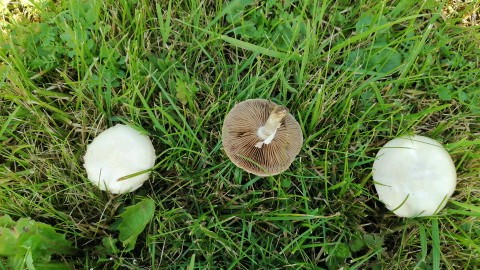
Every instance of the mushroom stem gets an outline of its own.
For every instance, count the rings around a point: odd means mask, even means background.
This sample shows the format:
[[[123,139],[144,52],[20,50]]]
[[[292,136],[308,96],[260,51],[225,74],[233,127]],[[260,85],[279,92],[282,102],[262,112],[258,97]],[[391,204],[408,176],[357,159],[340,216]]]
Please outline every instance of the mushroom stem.
[[[261,126],[257,131],[257,135],[262,141],[257,143],[254,147],[261,148],[265,144],[269,144],[274,138],[278,128],[281,126],[281,122],[285,117],[288,113],[288,110],[283,106],[275,106],[275,107],[270,114],[264,126]]]

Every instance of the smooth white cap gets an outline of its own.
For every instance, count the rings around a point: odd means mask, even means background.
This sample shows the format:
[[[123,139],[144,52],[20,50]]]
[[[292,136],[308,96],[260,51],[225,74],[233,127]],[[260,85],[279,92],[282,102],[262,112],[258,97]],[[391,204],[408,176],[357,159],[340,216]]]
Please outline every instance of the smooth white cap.
[[[136,190],[150,177],[148,172],[120,181],[118,179],[128,175],[151,169],[155,163],[155,150],[148,136],[140,134],[138,131],[126,125],[119,124],[102,132],[87,146],[87,150],[84,159],[84,166],[87,172],[88,179],[100,188],[116,194],[130,192]]]
[[[378,152],[373,165],[373,177],[379,198],[386,206],[390,210],[400,217],[406,217],[429,216],[438,213],[445,205],[455,190],[457,178],[455,166],[450,156],[443,146],[435,140],[422,136],[414,135],[416,136],[404,136],[391,140]]]

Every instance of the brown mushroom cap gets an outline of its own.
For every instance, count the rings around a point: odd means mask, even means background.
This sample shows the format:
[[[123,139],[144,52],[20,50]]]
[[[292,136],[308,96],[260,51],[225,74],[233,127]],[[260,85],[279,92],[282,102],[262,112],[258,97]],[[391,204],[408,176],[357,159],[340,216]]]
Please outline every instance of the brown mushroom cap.
[[[250,99],[237,104],[227,115],[224,121],[222,129],[222,134],[223,146],[227,155],[234,164],[248,172],[260,176],[266,176],[275,175],[287,170],[302,147],[303,139],[303,135],[300,126],[291,114],[287,113],[276,132],[273,140],[268,144],[264,144],[261,147],[255,146],[263,140],[258,137],[257,132],[260,127],[264,126],[271,113],[279,106],[275,103],[264,99]]]

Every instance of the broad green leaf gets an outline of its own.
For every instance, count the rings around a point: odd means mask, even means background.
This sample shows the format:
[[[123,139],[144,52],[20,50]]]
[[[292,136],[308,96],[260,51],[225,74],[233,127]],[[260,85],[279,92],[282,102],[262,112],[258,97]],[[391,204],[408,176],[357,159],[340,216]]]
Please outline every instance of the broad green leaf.
[[[43,223],[37,222],[37,233],[36,238],[42,243],[42,247],[46,250],[48,255],[59,254],[63,254],[65,255],[74,253],[74,248],[72,248],[72,242],[65,239],[65,234],[57,233],[54,228],[50,225]]]
[[[452,99],[451,92],[448,86],[441,85],[437,87],[436,86],[435,91],[436,91],[438,96],[440,100],[446,101],[450,101]]]
[[[388,20],[383,16],[378,17],[369,12],[363,14],[355,25],[355,29],[358,35],[369,30],[373,27],[385,24],[389,23],[388,22]],[[389,27],[376,33],[378,35],[385,35],[389,31]]]
[[[187,83],[180,79],[177,79],[176,82],[175,88],[177,93],[176,96],[180,101],[183,105],[185,105],[190,102],[193,101],[195,94],[198,90],[198,88],[192,83]]]
[[[119,251],[116,244],[118,240],[109,236],[108,237],[104,237],[102,240],[102,246],[98,248],[102,248],[103,251],[107,254],[117,254]]]
[[[235,33],[235,35],[241,36],[248,39],[253,38],[257,36],[261,36],[262,34],[262,32],[257,30],[255,25],[253,22],[249,21],[243,21],[240,26],[233,29],[233,33]]]
[[[480,95],[473,95],[472,94],[471,99],[469,106],[470,110],[474,113],[480,113],[480,105],[479,107],[480,101]]]
[[[459,91],[458,93],[458,97],[459,101],[463,103],[464,102],[468,101],[469,99],[468,94],[462,91]]]
[[[13,222],[10,217],[3,216],[0,221],[3,225],[7,225],[11,228],[4,227],[0,227],[0,256],[7,256],[7,269],[69,269],[68,265],[62,263],[50,262],[52,255],[57,254],[72,254],[74,250],[70,241],[66,240],[64,234],[57,233],[51,225],[35,221],[29,218],[20,218],[17,222]]]
[[[291,180],[287,178],[286,178],[282,180],[281,181],[281,186],[285,188],[287,188],[291,187]]]
[[[400,53],[396,50],[392,48],[388,47],[386,47],[378,52],[372,57],[372,61],[377,71],[383,73],[388,73],[392,71],[400,66],[402,62],[402,57]]]
[[[364,243],[369,247],[373,249],[377,249],[382,247],[384,244],[384,237],[377,234],[365,234],[363,237]]]
[[[334,249],[334,251],[333,255],[342,258],[346,258],[351,257],[351,253],[348,246],[347,245],[343,243],[339,243]]]
[[[354,69],[357,69],[361,67],[364,68],[368,63],[368,52],[365,51],[367,50],[361,49],[355,49],[357,50],[350,51],[345,62],[345,65]]]
[[[12,256],[16,254],[16,237],[12,230],[5,228],[1,228],[0,226],[0,256]]]
[[[373,24],[374,16],[369,12],[365,13],[364,13],[355,25],[355,29],[357,33],[362,33],[368,30],[371,25]]]
[[[36,270],[34,264],[34,259],[32,253],[32,251],[28,250],[27,249],[27,253],[25,257],[25,262],[27,266],[27,269],[30,270]]]
[[[352,252],[357,252],[361,250],[365,245],[361,238],[354,238],[350,243],[350,248]]]
[[[10,228],[14,226],[15,224],[15,223],[11,218],[9,215],[5,215],[0,217],[0,227]],[[1,131],[0,133],[1,135]]]
[[[57,233],[53,227],[47,224],[37,222],[29,229],[23,231],[18,239],[17,244],[18,247],[27,251],[28,258],[31,258],[33,263],[42,262],[46,263],[50,261],[52,255],[57,254],[72,254],[74,251],[71,242],[66,240],[64,234]]]
[[[135,205],[127,207],[126,209],[120,216],[122,220],[118,227],[119,233],[120,231],[119,239],[123,244],[127,251],[132,250],[135,246],[138,235],[143,232],[146,226],[152,219],[154,215],[155,209],[155,204],[152,199],[146,198],[141,201]]]
[[[35,233],[36,228],[34,227],[35,221],[30,219],[31,218],[20,218],[17,222],[14,228],[14,230],[17,235],[17,237],[21,237],[25,233]]]
[[[226,18],[228,22],[233,24],[239,22],[243,14],[245,7],[254,3],[254,1],[252,0],[234,0],[227,4],[223,9],[221,14],[227,14]]]

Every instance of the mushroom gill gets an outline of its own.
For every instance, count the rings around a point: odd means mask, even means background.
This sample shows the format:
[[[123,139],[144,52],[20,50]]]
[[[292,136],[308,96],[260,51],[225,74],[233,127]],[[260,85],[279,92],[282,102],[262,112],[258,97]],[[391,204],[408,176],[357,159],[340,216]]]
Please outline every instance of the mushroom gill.
[[[303,142],[303,136],[299,125],[292,115],[287,112],[280,120],[280,124],[271,141],[266,142],[265,138],[260,138],[258,134],[259,129],[266,125],[267,121],[273,112],[281,111],[278,105],[270,101],[262,99],[250,99],[237,104],[226,116],[222,129],[223,146],[228,157],[239,167],[251,173],[261,176],[265,176],[278,174],[286,170],[290,165],[300,150]]]

